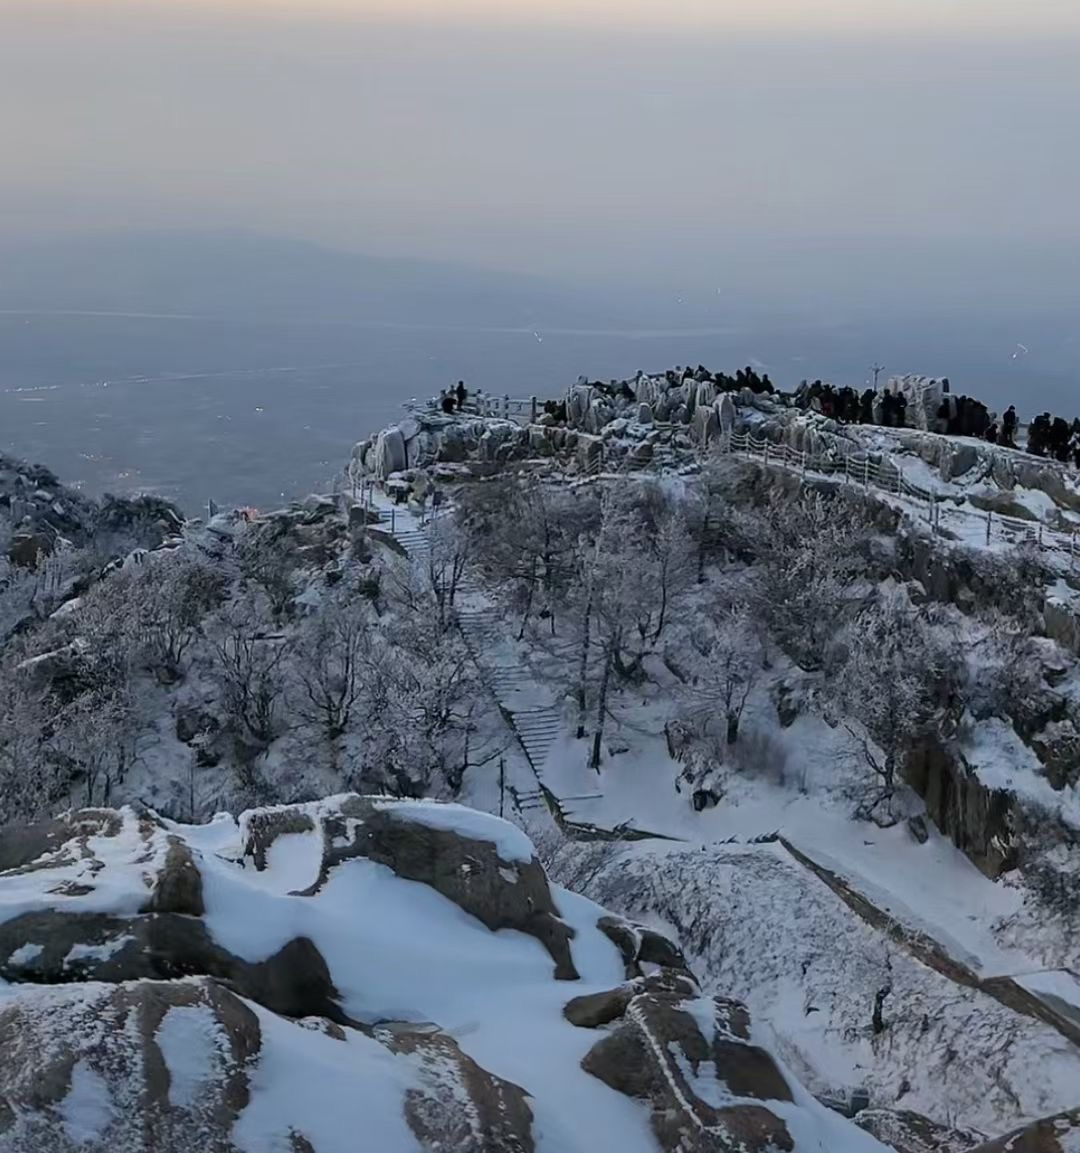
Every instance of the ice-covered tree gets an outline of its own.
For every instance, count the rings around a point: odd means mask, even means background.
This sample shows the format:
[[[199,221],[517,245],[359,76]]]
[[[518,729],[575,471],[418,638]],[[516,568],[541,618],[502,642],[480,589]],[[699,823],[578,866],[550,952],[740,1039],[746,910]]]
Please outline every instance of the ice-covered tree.
[[[870,770],[876,783],[859,807],[859,815],[887,824],[894,820],[892,804],[902,760],[915,741],[932,729],[948,700],[950,686],[957,682],[957,652],[948,634],[928,623],[901,589],[881,590],[871,603],[853,620],[846,633],[847,657],[840,669],[827,681],[827,696],[833,707],[838,711],[864,765]]]
[[[857,504],[809,492],[794,496],[775,495],[764,509],[759,537],[753,544],[757,559],[753,569],[754,613],[766,623],[773,638],[798,663],[809,671],[821,667],[830,641],[842,621],[845,610],[852,609],[853,586],[864,575],[866,564],[864,553],[873,529]]]
[[[728,609],[714,602],[693,617],[688,632],[688,643],[680,655],[690,678],[686,694],[707,726],[716,718],[723,724],[726,744],[732,745],[738,740],[741,718],[753,688],[761,674],[760,640],[753,621],[744,608]]]

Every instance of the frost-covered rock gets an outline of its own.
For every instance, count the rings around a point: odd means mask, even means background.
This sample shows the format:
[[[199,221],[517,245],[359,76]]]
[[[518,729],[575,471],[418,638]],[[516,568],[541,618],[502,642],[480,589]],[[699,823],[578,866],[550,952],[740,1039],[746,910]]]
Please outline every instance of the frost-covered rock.
[[[958,1129],[938,1123],[910,1110],[868,1109],[859,1113],[855,1119],[856,1124],[898,1153],[966,1153],[982,1140],[982,1136],[970,1130]]]
[[[751,1039],[749,1014],[740,1003],[702,996],[685,977],[666,980],[647,979],[613,991],[594,1020],[609,1027],[583,1059],[582,1068],[623,1095],[648,1103],[654,1132],[664,1153],[773,1153],[802,1147],[856,1151],[880,1149],[872,1138],[857,1137],[840,1119],[810,1099],[793,1085],[770,1054]],[[570,1010],[584,1024],[582,1005]]]
[[[375,443],[374,473],[378,478],[385,479],[393,473],[404,471],[408,466],[404,437],[399,428],[389,428],[380,432]]]
[[[1080,1153],[1080,1107],[1042,1120],[1007,1135],[979,1146],[969,1153]]]

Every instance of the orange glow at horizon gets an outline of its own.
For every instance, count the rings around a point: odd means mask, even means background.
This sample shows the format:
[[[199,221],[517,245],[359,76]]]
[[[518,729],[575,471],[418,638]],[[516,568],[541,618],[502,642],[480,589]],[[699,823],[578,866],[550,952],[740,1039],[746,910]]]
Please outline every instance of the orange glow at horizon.
[[[220,14],[256,13],[293,19],[330,17],[441,24],[484,21],[494,26],[543,24],[605,26],[615,33],[640,27],[658,29],[708,28],[738,30],[849,32],[871,33],[888,31],[977,33],[1009,30],[1018,34],[1080,30],[1080,3],[1075,0],[1026,0],[1021,6],[1013,0],[157,0],[149,5],[143,0],[58,0],[61,8],[133,8],[143,12],[190,9]],[[0,0],[0,7],[49,8],[51,0]]]

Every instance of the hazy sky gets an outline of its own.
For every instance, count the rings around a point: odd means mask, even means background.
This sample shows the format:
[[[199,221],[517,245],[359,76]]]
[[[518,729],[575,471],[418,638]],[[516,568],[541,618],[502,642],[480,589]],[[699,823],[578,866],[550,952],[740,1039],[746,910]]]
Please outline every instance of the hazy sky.
[[[453,257],[544,272],[670,275],[679,262],[706,267],[732,239],[752,237],[977,237],[1004,243],[1079,239],[1080,0],[255,0],[227,5],[205,0],[108,3],[98,0],[0,2],[0,233],[110,227],[244,226],[378,252]]]

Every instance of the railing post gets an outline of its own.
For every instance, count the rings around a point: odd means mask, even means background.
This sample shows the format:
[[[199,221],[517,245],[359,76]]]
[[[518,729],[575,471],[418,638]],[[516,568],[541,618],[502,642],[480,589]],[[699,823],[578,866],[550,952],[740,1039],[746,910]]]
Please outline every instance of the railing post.
[[[991,540],[991,531],[992,513],[988,511],[987,515],[986,538],[986,544],[989,545]]]
[[[536,424],[538,411],[538,398],[534,395],[530,397],[531,412],[530,423]]]
[[[396,509],[393,507],[391,507],[391,534],[394,535],[396,530]]]
[[[1038,528],[1038,544],[1041,551],[1043,544],[1043,525],[1040,521]]]
[[[510,407],[510,401],[509,394],[504,394],[503,403],[503,415],[505,419],[509,419]]]

